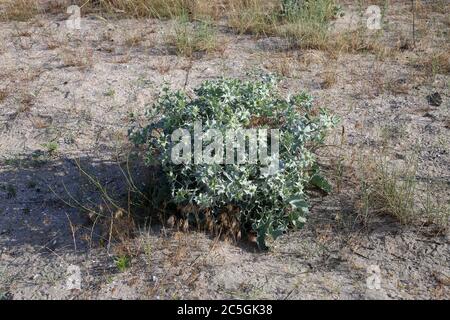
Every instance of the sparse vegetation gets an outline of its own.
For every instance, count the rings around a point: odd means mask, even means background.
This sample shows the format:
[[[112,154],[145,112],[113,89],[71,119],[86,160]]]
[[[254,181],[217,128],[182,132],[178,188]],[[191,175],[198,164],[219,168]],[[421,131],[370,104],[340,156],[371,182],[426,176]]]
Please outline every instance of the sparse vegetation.
[[[275,1],[241,0],[231,0],[229,6],[229,23],[231,27],[240,33],[250,33],[258,35],[268,35],[273,34],[276,21],[276,17],[273,13],[280,10],[280,6],[277,6]]]
[[[448,299],[450,200],[449,178],[450,148],[450,118],[448,114],[450,82],[449,1],[315,0],[0,0],[0,59],[2,66],[0,81],[0,299],[129,298],[157,299],[240,298],[286,299],[307,298],[400,298]],[[174,129],[186,129],[191,135],[195,124],[202,123],[201,133],[212,128],[223,134],[230,128],[281,130],[279,171],[268,172],[267,162],[236,163],[176,163],[170,159],[172,147],[181,145],[171,135]],[[66,289],[66,263],[82,268],[82,290]],[[68,5],[81,6],[81,30],[67,29]],[[381,289],[374,291],[366,286],[367,272],[377,263],[382,274]],[[221,152],[205,138],[201,155],[214,157]],[[336,129],[332,111],[342,119]],[[241,144],[250,152],[250,137]],[[267,139],[261,139],[258,144],[271,143],[270,131]],[[255,246],[271,250],[266,255]],[[379,17],[380,28],[371,27]],[[271,72],[277,76],[254,76]],[[241,157],[232,150],[235,161]]]
[[[448,228],[450,213],[450,203],[442,203],[433,195],[428,182],[420,182],[417,178],[417,159],[413,157],[406,159],[406,163],[400,167],[390,164],[386,158],[382,158],[366,159],[363,177],[361,183],[361,213],[366,223],[370,220],[370,216],[375,213],[388,214],[394,217],[402,224],[413,224],[420,225],[426,223],[433,223],[444,230]]]
[[[434,50],[430,52],[425,52],[411,58],[410,64],[420,70],[425,72],[429,76],[433,77],[437,74],[450,74],[450,52],[447,50],[443,51],[441,50]]]
[[[76,67],[82,69],[88,69],[92,67],[93,63],[93,50],[90,48],[68,49],[66,48],[61,50],[59,54],[65,67]]]
[[[336,83],[337,79],[336,67],[332,66],[329,66],[323,73],[322,78],[323,82],[322,80],[321,86],[326,89],[330,88]]]
[[[211,22],[206,21],[202,21],[195,25],[189,24],[186,17],[181,17],[176,23],[173,34],[169,35],[169,41],[175,48],[177,53],[184,56],[191,57],[195,54],[204,52],[209,53],[213,52],[218,46],[217,34]]]
[[[33,17],[39,13],[39,3],[35,0],[8,0],[4,2],[5,10],[0,15],[1,20],[11,20],[26,21]]]
[[[8,93],[6,89],[0,89],[0,103],[2,102],[8,97]]]
[[[49,155],[54,155],[57,151],[59,146],[57,142],[53,141],[43,144],[43,146],[46,150]]]
[[[161,19],[164,18],[174,18],[187,13],[192,5],[194,5],[195,1],[183,0],[140,0],[136,1],[116,0],[102,0],[92,6],[97,6],[109,13],[114,14],[120,13],[125,14],[128,16],[137,17],[153,17]]]
[[[399,170],[388,166],[387,162],[384,160],[375,164],[372,183],[374,183],[368,187],[372,190],[369,195],[369,202],[382,213],[387,213],[392,215],[404,224],[412,221],[416,215],[415,204],[415,195],[417,184],[415,177],[416,169],[415,167],[407,168],[404,170]]]
[[[125,272],[130,266],[130,259],[128,256],[124,255],[123,255],[121,256],[120,256],[115,259],[115,263],[117,268],[120,272]]]
[[[125,40],[125,45],[129,47],[133,47],[139,45],[144,39],[144,35],[141,33],[135,33],[133,34],[132,34],[128,37]]]
[[[282,23],[275,28],[277,34],[287,38],[296,47],[307,49],[322,49],[328,46],[329,40],[329,22],[335,17],[336,11],[336,4],[334,0],[299,1],[283,0]]]

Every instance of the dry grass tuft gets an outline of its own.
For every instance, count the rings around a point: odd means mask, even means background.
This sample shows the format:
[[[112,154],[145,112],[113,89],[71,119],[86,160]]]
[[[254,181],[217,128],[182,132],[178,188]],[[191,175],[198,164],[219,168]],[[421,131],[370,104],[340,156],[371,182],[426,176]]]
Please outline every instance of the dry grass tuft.
[[[416,157],[409,157],[403,165],[392,165],[385,157],[373,158],[365,159],[360,171],[360,194],[361,196],[359,205],[360,213],[360,217],[366,223],[370,220],[370,216],[374,214],[387,214],[392,216],[403,224],[423,225],[432,224],[436,226],[442,231],[447,230],[450,216],[450,206],[441,200],[435,190],[431,190],[431,183],[426,182],[424,183],[417,179],[418,167],[418,161]]]
[[[129,35],[128,35],[124,42],[124,44],[128,47],[133,47],[137,46],[145,40],[145,35],[141,32],[135,32]]]
[[[54,39],[46,39],[46,46],[47,50],[54,50],[60,47],[61,47],[62,43]]]
[[[290,40],[294,46],[304,49],[324,49],[330,41],[329,22],[334,19],[336,12],[336,4],[334,0],[315,0],[317,1],[311,2],[283,7],[282,16],[280,23],[276,28],[277,35],[284,37]]]
[[[413,167],[407,168],[402,170],[389,167],[386,161],[381,161],[375,164],[372,179],[371,193],[370,196],[374,207],[381,212],[389,214],[395,217],[402,223],[406,223],[411,222],[415,214],[415,198],[416,184],[415,175],[417,168]]]
[[[32,18],[39,13],[40,9],[38,3],[38,1],[34,0],[6,0],[4,4],[4,10],[0,16],[1,20],[5,20],[26,21]]]
[[[209,21],[208,26],[212,27],[212,22],[225,16],[228,26],[240,33],[249,33],[257,35],[270,35],[277,36],[287,39],[293,48],[326,50],[330,52],[355,52],[370,51],[382,56],[386,54],[384,47],[366,37],[361,31],[350,32],[335,36],[331,36],[329,23],[335,18],[337,8],[335,0],[320,0],[298,3],[276,0],[231,0],[225,1],[217,0],[213,1],[203,0],[100,0],[96,1],[74,1],[79,5],[83,5],[83,12],[94,11],[98,13],[120,17],[152,17],[162,19],[183,19],[191,21]],[[195,35],[182,24],[177,27],[171,42],[177,47],[177,51],[182,55],[191,56],[194,51],[207,51],[216,45],[212,41],[213,36]],[[7,12],[8,19],[16,19],[27,20],[40,11],[55,11],[51,7],[45,8],[39,8],[37,0],[19,0],[18,5],[10,3]],[[143,40],[138,34],[127,39],[127,45],[134,46]]]
[[[90,69],[93,65],[93,50],[88,48],[81,48],[77,49],[64,49],[60,51],[60,56],[62,60],[65,67],[77,67],[81,69]]]
[[[390,54],[390,49],[380,43],[382,42],[377,37],[372,35],[368,35],[364,28],[358,28],[358,29],[337,34],[332,40],[328,42],[328,46],[324,49],[329,52],[337,51],[338,52],[355,54],[360,53],[371,53],[375,54],[378,58],[384,58]]]
[[[448,16],[448,15],[450,11],[450,3],[446,0],[433,0],[435,1],[430,1],[429,5],[432,12],[434,12],[446,15]]]
[[[138,0],[134,1],[124,0],[100,0],[91,4],[91,8],[100,10],[102,12],[120,16],[129,16],[137,18],[150,17],[161,19],[167,18],[170,19],[186,15],[188,15],[195,19],[206,17],[219,17],[222,8],[217,1],[212,2],[205,0]]]
[[[92,6],[99,8],[103,12],[114,14],[136,17],[137,18],[145,17],[166,18],[172,18],[185,13],[186,9],[185,5],[186,1],[182,0],[140,0],[136,1],[114,0],[101,0]]]
[[[337,81],[337,75],[336,66],[332,65],[328,65],[325,70],[321,75],[322,80],[321,85],[322,88],[327,89],[332,88]]]
[[[265,58],[266,62],[264,63],[264,67],[269,70],[281,76],[290,78],[291,77],[295,77],[297,73],[296,71],[298,62],[298,58],[297,58],[290,52],[286,52],[281,55],[270,58]]]
[[[27,21],[40,13],[57,12],[65,12],[65,10],[71,3],[82,7],[83,12],[94,12],[119,17],[127,17],[142,18],[149,17],[162,19],[165,18],[173,18],[188,14],[195,19],[201,17],[218,17],[222,11],[223,7],[220,1],[216,1],[212,4],[207,0],[103,0],[86,0],[64,1],[54,1],[44,2],[37,0],[6,0],[5,9],[2,18],[6,20],[10,20]]]
[[[17,114],[26,113],[28,113],[30,111],[34,104],[35,103],[36,95],[32,93],[26,92],[24,92],[20,94],[19,101],[19,105],[17,109]]]
[[[5,89],[0,89],[0,103],[2,103],[8,96],[8,91]]]
[[[422,53],[417,56],[412,58],[409,64],[413,66],[418,69],[423,71],[429,75],[433,76],[437,74],[450,74],[450,51],[446,50],[434,50],[430,52],[428,51]]]
[[[166,58],[162,58],[161,61],[157,61],[159,62],[155,64],[154,67],[160,74],[166,74],[170,71],[171,67],[172,66],[170,61]]]
[[[229,12],[228,21],[229,26],[241,34],[248,33],[259,35],[264,35],[273,34],[276,22],[276,18],[272,13],[278,9],[277,1],[240,0],[229,0],[227,11]]]
[[[292,46],[304,49],[322,49],[326,47],[329,41],[329,22],[334,18],[335,12],[335,1],[331,0],[318,0],[311,2],[296,5],[294,4],[288,5],[289,2],[278,1],[238,0],[231,0],[228,4],[228,25],[240,33],[249,33],[259,35],[275,35],[288,39]]]

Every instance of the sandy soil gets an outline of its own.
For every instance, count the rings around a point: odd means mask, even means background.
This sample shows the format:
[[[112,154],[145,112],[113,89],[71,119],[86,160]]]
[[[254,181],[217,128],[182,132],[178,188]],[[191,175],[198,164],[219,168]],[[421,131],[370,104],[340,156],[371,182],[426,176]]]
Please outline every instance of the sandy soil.
[[[358,187],[352,173],[362,155],[379,152],[388,142],[387,155],[392,163],[401,165],[414,150],[419,156],[417,179],[433,185],[433,194],[443,203],[450,203],[450,116],[449,73],[441,72],[430,75],[410,64],[411,57],[448,44],[448,26],[442,13],[433,14],[417,21],[422,47],[415,50],[397,50],[395,54],[382,59],[371,53],[343,54],[334,60],[324,52],[312,50],[279,50],[280,39],[235,35],[223,26],[219,34],[222,50],[190,60],[176,55],[165,39],[171,23],[154,20],[123,20],[106,22],[93,16],[83,17],[81,32],[65,29],[65,16],[39,17],[29,22],[0,22],[0,90],[4,93],[0,106],[0,298],[80,299],[260,298],[289,299],[450,299],[449,231],[437,232],[432,225],[402,225],[389,216],[373,216],[369,223],[361,224],[357,218]],[[346,170],[338,190],[327,196],[314,195],[312,214],[306,227],[277,239],[269,252],[260,252],[250,243],[231,243],[213,238],[202,232],[181,233],[156,226],[140,227],[135,236],[108,247],[104,231],[81,209],[67,205],[76,200],[90,208],[98,207],[100,195],[79,170],[77,163],[92,174],[118,198],[127,194],[120,165],[131,148],[125,139],[132,117],[140,117],[166,81],[173,88],[193,88],[203,81],[223,76],[244,78],[249,71],[281,72],[281,89],[287,94],[306,89],[314,96],[317,104],[328,108],[343,119],[330,138],[330,143],[342,146],[320,153],[321,160],[332,176],[337,159],[342,159]],[[399,5],[391,7],[392,15],[385,42],[396,47],[399,34],[408,36],[408,19],[401,14],[406,9]],[[67,269],[72,264],[81,269],[81,290],[67,288]],[[123,247],[131,253],[130,267],[119,271],[114,258]],[[380,289],[370,289],[367,283],[372,265],[379,268]],[[438,106],[430,104],[426,97],[437,91],[443,100]],[[350,22],[347,14],[335,27],[342,28]],[[130,38],[140,39],[130,47]],[[145,169],[132,167],[133,173]]]

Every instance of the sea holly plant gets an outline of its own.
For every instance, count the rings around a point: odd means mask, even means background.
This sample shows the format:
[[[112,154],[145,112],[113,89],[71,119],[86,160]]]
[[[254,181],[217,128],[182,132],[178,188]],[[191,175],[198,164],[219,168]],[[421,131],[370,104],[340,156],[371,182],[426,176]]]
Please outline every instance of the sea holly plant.
[[[135,125],[129,132],[130,139],[137,145],[145,146],[145,164],[159,167],[169,185],[171,196],[167,201],[177,208],[192,208],[183,211],[184,219],[193,223],[211,221],[218,224],[224,212],[239,222],[239,233],[256,233],[258,246],[265,248],[268,237],[274,239],[291,228],[300,228],[306,221],[309,207],[306,189],[313,186],[329,192],[331,187],[321,174],[313,151],[323,143],[328,129],[338,120],[323,109],[317,110],[313,106],[313,98],[305,92],[284,98],[277,89],[277,81],[272,75],[264,75],[255,80],[223,79],[203,82],[191,96],[182,91],[174,91],[164,88],[156,103],[146,110],[147,121],[144,126]],[[271,146],[267,157],[272,165],[276,159],[276,170],[267,170],[267,161],[261,161],[262,157],[258,157],[257,161],[227,161],[239,157],[233,148],[226,148],[230,130],[251,130],[256,129],[263,133],[272,131],[277,133],[276,150],[273,142],[274,134],[258,139],[258,156],[262,155],[261,146]],[[211,152],[209,134],[213,130],[223,141],[223,149],[216,149],[211,153],[219,159],[215,163],[201,161],[207,152]],[[243,138],[244,159],[248,160],[253,141]],[[183,142],[184,146],[175,152],[182,152],[183,161],[174,161],[174,151]],[[234,139],[231,146],[237,147]],[[198,132],[200,123],[202,132]]]

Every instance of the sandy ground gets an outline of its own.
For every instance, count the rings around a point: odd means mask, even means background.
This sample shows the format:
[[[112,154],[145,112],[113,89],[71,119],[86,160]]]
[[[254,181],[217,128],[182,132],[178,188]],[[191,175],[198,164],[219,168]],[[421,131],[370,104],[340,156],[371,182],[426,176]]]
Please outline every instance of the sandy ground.
[[[319,50],[277,51],[277,39],[256,39],[251,36],[233,34],[224,27],[219,34],[222,49],[218,52],[193,59],[178,57],[167,43],[165,35],[171,23],[154,20],[124,20],[107,22],[93,16],[83,18],[81,32],[65,29],[64,16],[47,16],[26,23],[0,22],[0,89],[4,94],[0,104],[0,297],[8,299],[81,299],[267,298],[280,299],[450,299],[449,231],[437,232],[434,226],[404,226],[387,216],[374,216],[367,225],[358,222],[356,205],[357,187],[350,171],[345,174],[339,190],[328,196],[313,196],[312,214],[306,227],[277,239],[269,252],[259,252],[253,245],[246,242],[235,244],[213,238],[202,232],[181,233],[156,226],[139,228],[135,237],[108,248],[102,227],[95,225],[86,212],[66,204],[76,200],[92,209],[98,204],[100,196],[79,170],[77,161],[119,198],[127,194],[120,166],[130,147],[126,142],[127,130],[133,117],[142,116],[145,107],[151,104],[163,84],[167,82],[174,88],[193,88],[206,79],[213,79],[221,76],[246,78],[246,72],[263,71],[282,73],[281,89],[286,94],[306,89],[315,97],[317,105],[327,107],[343,119],[330,138],[330,144],[340,144],[341,148],[321,153],[321,160],[332,173],[338,157],[351,168],[364,153],[376,153],[388,142],[388,157],[394,163],[401,164],[414,149],[419,155],[417,178],[433,185],[433,193],[444,204],[450,200],[450,117],[449,74],[440,72],[430,76],[408,63],[410,57],[423,49],[398,51],[395,55],[380,59],[371,53],[343,54],[334,60]],[[428,48],[448,46],[448,26],[446,35],[431,28],[421,39],[429,38]],[[125,246],[132,255],[129,268],[120,271],[114,260],[117,251]],[[68,267],[78,266],[81,273],[81,290],[67,288]],[[417,25],[442,30],[442,14],[436,13]],[[437,91],[443,99],[439,106],[430,105],[426,97]],[[394,39],[396,26],[407,28],[400,17],[391,24]],[[380,280],[380,289],[367,285],[375,278]],[[330,73],[334,75],[330,85],[326,80]],[[133,166],[133,173],[144,169]],[[140,39],[131,46],[131,38]],[[391,8],[401,12],[402,6]]]

